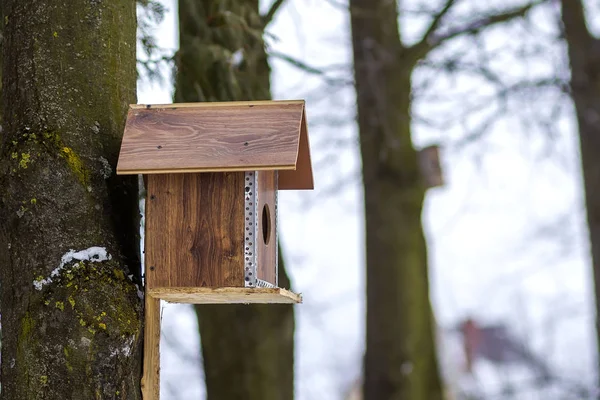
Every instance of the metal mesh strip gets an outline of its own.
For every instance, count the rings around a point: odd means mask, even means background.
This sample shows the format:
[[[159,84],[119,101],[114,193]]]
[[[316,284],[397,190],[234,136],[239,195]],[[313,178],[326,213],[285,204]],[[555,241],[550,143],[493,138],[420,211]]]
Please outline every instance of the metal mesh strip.
[[[257,195],[256,191],[258,182],[257,172],[245,172],[245,225],[244,223],[245,250],[244,254],[245,260],[244,266],[245,270],[245,287],[256,287],[257,283],[256,273],[257,271],[257,259],[255,237],[256,239],[256,221]]]
[[[270,283],[266,281],[260,279],[256,279],[256,287],[271,288],[276,288],[277,286]]]

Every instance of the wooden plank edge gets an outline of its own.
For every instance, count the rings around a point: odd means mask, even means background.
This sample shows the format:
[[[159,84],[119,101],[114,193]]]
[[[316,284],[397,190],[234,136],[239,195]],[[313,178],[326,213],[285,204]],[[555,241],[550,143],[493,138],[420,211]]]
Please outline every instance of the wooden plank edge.
[[[235,287],[213,288],[179,287],[175,288],[158,288],[148,289],[148,293],[153,297],[173,303],[200,304],[301,304],[303,300],[301,294],[297,294],[289,290],[281,288],[255,288]],[[221,301],[214,301],[215,296],[223,300]]]
[[[306,121],[306,110],[303,106],[298,130],[299,134],[298,141],[298,145],[295,162],[296,167],[293,171],[287,170],[282,170],[279,175],[278,190],[314,190],[314,179],[310,151],[310,146]]]
[[[160,304],[160,299],[152,297],[146,288],[144,319],[144,338],[143,361],[143,373],[141,381],[142,396],[144,400],[159,400],[160,394],[160,333],[161,327]]]
[[[295,170],[297,165],[257,166],[230,167],[208,168],[184,168],[162,169],[152,170],[154,169],[133,169],[121,168],[117,164],[117,175],[156,174],[179,173],[197,173],[220,172],[234,172],[257,171],[284,170]]]
[[[290,105],[304,105],[306,100],[262,100],[260,101],[242,101],[220,102],[171,103],[167,104],[130,104],[130,109],[147,109],[149,105],[150,105],[150,109],[155,108],[157,109],[162,108],[201,108],[224,107],[255,106],[267,106]]]

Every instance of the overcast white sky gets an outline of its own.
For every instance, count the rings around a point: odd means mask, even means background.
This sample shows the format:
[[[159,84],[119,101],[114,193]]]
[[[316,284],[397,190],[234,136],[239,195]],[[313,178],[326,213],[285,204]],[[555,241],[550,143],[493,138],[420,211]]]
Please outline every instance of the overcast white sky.
[[[592,289],[575,128],[569,103],[565,104],[554,124],[557,136],[551,140],[533,127],[527,128],[513,115],[503,118],[482,141],[462,149],[451,145],[452,139],[464,136],[465,130],[483,118],[484,111],[441,132],[416,123],[414,142],[420,147],[433,141],[448,144],[442,156],[447,186],[428,191],[423,219],[429,244],[432,299],[443,340],[443,363],[455,367],[452,376],[466,386],[476,381],[492,392],[499,375],[490,365],[479,364],[474,379],[460,374],[462,360],[456,354],[456,340],[446,329],[469,315],[485,322],[504,322],[550,362],[553,368],[571,380],[590,380],[594,354]],[[353,87],[337,90],[325,90],[320,79],[306,75],[282,61],[273,58],[272,92],[277,99],[306,99],[311,149],[315,166],[316,191],[307,193],[281,193],[279,219],[287,266],[292,277],[294,290],[303,293],[305,303],[296,308],[297,400],[337,400],[360,373],[364,334],[364,262],[362,196],[358,174],[360,164],[356,144]],[[298,58],[313,66],[351,65],[348,16],[324,0],[288,0],[270,27],[272,49]],[[187,306],[166,306],[163,313],[162,399],[204,399],[200,368],[192,361],[199,356],[194,312]],[[415,101],[415,111],[421,116],[437,117],[447,111],[456,116],[475,98],[487,96],[490,88],[474,78],[462,77],[454,79],[421,68],[415,76],[415,85],[435,76],[432,93],[448,94],[449,102],[426,98]],[[541,58],[531,61],[508,55],[494,58],[490,65],[506,77],[539,76],[564,57],[564,47],[550,44]],[[177,48],[175,0],[163,0],[169,11],[157,35],[160,45],[169,51]],[[512,38],[528,40],[515,29],[486,35],[483,45],[493,53],[513,49]],[[172,87],[144,84],[139,85],[138,103],[170,103]],[[550,93],[532,99],[528,106],[540,115],[557,103]],[[408,38],[415,37],[424,22],[414,17],[401,21],[402,31]],[[550,11],[532,16],[535,26],[546,33],[554,30]],[[472,42],[460,42],[434,53],[430,59],[439,60],[462,46],[467,60]],[[532,33],[528,38],[535,44],[538,39]]]

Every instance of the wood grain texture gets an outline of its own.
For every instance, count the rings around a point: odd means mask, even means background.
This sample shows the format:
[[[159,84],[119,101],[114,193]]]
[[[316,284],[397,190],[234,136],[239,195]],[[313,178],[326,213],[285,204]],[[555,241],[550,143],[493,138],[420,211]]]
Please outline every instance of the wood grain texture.
[[[258,235],[256,239],[258,263],[257,268],[257,278],[269,282],[277,287],[277,262],[276,255],[277,248],[276,211],[277,171],[259,171],[257,176],[258,178],[258,213],[257,217],[258,229]],[[266,223],[263,219],[263,210],[265,206],[269,209],[265,216],[268,214],[267,228],[268,232],[268,244],[264,239],[263,229]]]
[[[279,190],[314,188],[304,100],[287,101],[215,102],[205,103],[182,103],[162,105],[147,105],[135,104],[130,106],[116,174],[147,174],[268,170],[281,170]]]
[[[299,104],[304,105],[304,100],[257,100],[253,101],[233,101],[211,102],[199,103],[195,102],[160,104],[131,104],[129,108],[135,109],[160,108],[168,109],[189,108],[198,108],[200,105],[204,108],[210,108],[248,106],[267,106],[275,104],[278,105],[297,105]]]
[[[302,303],[302,296],[282,288],[243,288],[235,287],[213,288],[202,288],[190,287],[188,288],[160,288],[150,289],[149,293],[154,297],[171,302],[176,303],[207,304],[236,304],[255,303],[266,304],[285,303],[289,304],[296,303]]]
[[[141,382],[142,394],[144,400],[159,400],[160,392],[160,331],[161,327],[160,308],[160,300],[149,295],[146,289],[145,302],[145,317],[144,340],[143,374]]]
[[[302,117],[300,123],[300,132],[298,157],[296,163],[296,169],[292,171],[281,169],[280,168],[278,180],[278,190],[310,190],[314,189],[314,182],[311,159],[306,116],[306,110],[303,109]]]
[[[287,103],[268,102],[259,104],[214,106],[213,103],[199,103],[195,107],[143,108],[133,108],[129,111],[117,169],[119,173],[136,173],[159,172],[163,170],[186,172],[218,171],[222,169],[243,171],[264,168],[295,168],[299,149],[300,124],[303,112],[303,102]]]
[[[147,284],[150,289],[161,287],[211,287],[244,286],[243,248],[244,244],[244,173],[234,173],[172,174],[152,175],[148,177],[146,217],[146,268]]]

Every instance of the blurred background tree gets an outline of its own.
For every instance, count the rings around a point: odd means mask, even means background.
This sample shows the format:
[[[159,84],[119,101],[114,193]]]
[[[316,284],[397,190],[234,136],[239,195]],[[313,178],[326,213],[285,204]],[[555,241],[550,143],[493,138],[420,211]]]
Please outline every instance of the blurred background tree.
[[[595,293],[595,306],[596,345],[600,347],[600,166],[600,39],[596,38],[590,31],[586,20],[584,6],[581,0],[561,0],[562,20],[571,69],[569,86],[579,130],[580,149],[583,178],[592,267],[592,271]],[[597,387],[600,387],[600,357],[596,353]]]
[[[260,16],[258,0],[229,1],[225,0],[179,0],[179,29],[180,47],[175,56],[175,102],[270,100],[270,72],[263,37],[263,31],[281,3],[277,1],[265,16]],[[292,305],[197,305],[196,310],[202,348],[207,395],[208,399],[230,399],[285,400],[294,398],[294,310]],[[290,288],[290,282],[286,273],[281,248],[279,254],[279,287]]]
[[[355,0],[350,3],[359,130],[362,160],[366,227],[366,314],[366,351],[364,365],[364,399],[415,399],[442,400],[442,385],[438,371],[432,314],[429,298],[426,246],[421,223],[422,204],[425,192],[419,169],[416,150],[412,146],[410,131],[411,123],[410,115],[411,75],[418,56],[403,48],[399,33],[397,8],[395,2],[385,1]]]
[[[439,5],[437,10],[431,11],[429,24],[420,38],[413,44],[404,44],[398,24],[399,12],[404,12],[393,1],[351,0],[350,7],[359,128],[365,201],[367,306],[364,399],[443,399],[443,393],[437,365],[434,325],[429,298],[429,284],[427,254],[421,219],[426,187],[421,173],[417,150],[413,146],[411,134],[412,120],[411,102],[416,93],[412,85],[412,75],[419,62],[423,61],[433,50],[449,41],[468,35],[476,35],[489,28],[522,17],[534,4],[529,4],[505,10],[480,13],[450,29],[443,24],[460,1],[449,0]]]

